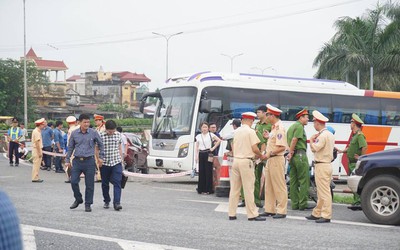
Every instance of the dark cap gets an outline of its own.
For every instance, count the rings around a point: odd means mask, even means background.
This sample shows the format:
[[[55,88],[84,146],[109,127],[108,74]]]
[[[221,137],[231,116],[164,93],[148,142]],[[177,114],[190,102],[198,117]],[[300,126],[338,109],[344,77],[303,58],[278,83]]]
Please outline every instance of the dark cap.
[[[236,127],[240,127],[241,125],[241,120],[237,119],[234,119],[231,124],[231,125],[235,125]]]
[[[11,122],[14,123],[18,123],[18,119],[14,117]]]

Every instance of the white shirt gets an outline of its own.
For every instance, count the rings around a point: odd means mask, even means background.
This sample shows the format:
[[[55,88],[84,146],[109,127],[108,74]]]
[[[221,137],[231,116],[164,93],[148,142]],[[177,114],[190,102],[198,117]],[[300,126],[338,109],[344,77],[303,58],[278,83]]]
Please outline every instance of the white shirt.
[[[25,157],[28,153],[28,149],[27,148],[23,148],[23,149],[19,147],[18,149],[18,153],[23,153],[23,154]]]
[[[216,137],[214,136],[216,135],[210,132],[204,135],[201,133],[199,134],[195,137],[196,141],[197,143],[198,141],[199,150],[206,150],[211,148],[212,146],[212,138]]]
[[[122,148],[122,152],[124,156],[125,155],[125,151],[127,146],[127,139],[126,134],[125,136],[122,132],[121,134],[122,140],[122,145],[121,143]]]

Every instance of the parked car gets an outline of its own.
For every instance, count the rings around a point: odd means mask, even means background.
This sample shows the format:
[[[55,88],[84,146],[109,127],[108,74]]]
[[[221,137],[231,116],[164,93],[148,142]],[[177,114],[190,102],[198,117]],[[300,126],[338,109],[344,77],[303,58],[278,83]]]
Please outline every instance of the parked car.
[[[361,206],[364,213],[368,219],[375,223],[398,225],[400,224],[400,149],[392,149],[361,156],[357,162],[355,170],[348,179],[348,186],[353,192],[361,195]]]
[[[131,172],[140,172],[144,174],[148,174],[149,170],[147,165],[147,161],[148,149],[146,144],[142,143],[139,136],[135,134],[131,133],[123,133],[127,138],[127,142],[128,150],[127,154],[124,159],[126,164],[125,169],[126,169]]]

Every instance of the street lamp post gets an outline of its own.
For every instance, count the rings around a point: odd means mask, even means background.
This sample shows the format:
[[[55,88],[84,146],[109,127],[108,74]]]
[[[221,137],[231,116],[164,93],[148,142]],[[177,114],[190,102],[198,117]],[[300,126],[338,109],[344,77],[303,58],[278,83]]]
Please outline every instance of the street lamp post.
[[[26,27],[25,8],[25,0],[23,0],[23,7],[24,25],[24,122],[25,126],[28,126],[28,119],[27,102],[27,74],[26,49]]]
[[[165,38],[166,42],[166,79],[167,81],[169,77],[168,74],[168,70],[169,54],[168,56],[169,52],[169,39],[174,36],[182,34],[184,32],[179,32],[174,34],[168,35],[162,34],[155,32],[151,32],[154,34],[162,37]]]
[[[237,57],[243,55],[243,53],[239,53],[241,54],[237,54],[232,56],[226,54],[222,54],[220,55],[228,57],[231,61],[231,72],[233,72],[233,60]]]
[[[270,69],[274,71],[276,72],[274,73],[277,73],[276,69],[271,66],[265,68],[255,67],[250,68],[253,69],[260,70],[262,75],[264,75],[264,71],[268,69]]]

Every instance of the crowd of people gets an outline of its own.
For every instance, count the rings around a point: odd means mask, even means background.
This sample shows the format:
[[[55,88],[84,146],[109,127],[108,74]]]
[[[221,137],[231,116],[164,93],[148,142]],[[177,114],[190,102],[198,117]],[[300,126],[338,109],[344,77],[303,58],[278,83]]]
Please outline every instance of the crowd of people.
[[[309,139],[307,144],[307,137],[304,127],[308,124],[309,114],[307,109],[303,109],[296,114],[296,122],[286,130],[280,119],[281,110],[269,104],[257,107],[256,113],[247,111],[241,115],[241,121],[237,119],[233,120],[234,133],[228,138],[223,138],[218,134],[214,124],[201,123],[201,133],[196,136],[196,160],[199,171],[199,181],[197,189],[198,194],[212,194],[218,181],[212,181],[219,169],[220,165],[216,164],[212,156],[218,155],[214,152],[219,146],[222,138],[228,141],[226,154],[234,158],[230,175],[229,220],[237,220],[236,213],[237,207],[246,207],[247,216],[249,221],[264,221],[270,216],[275,219],[282,219],[287,217],[288,193],[285,175],[285,162],[289,162],[290,189],[291,209],[303,211],[312,209],[311,215],[305,217],[309,220],[313,220],[318,223],[329,223],[332,217],[332,198],[330,190],[330,185],[332,178],[332,168],[331,163],[334,159],[334,152],[347,153],[351,172],[353,170],[358,157],[366,153],[367,145],[364,135],[361,130],[363,122],[356,114],[352,114],[351,127],[351,137],[349,145],[343,150],[334,148],[334,129],[325,125],[330,120],[317,110],[312,111],[314,128],[316,132]],[[315,176],[318,200],[316,207],[308,206],[308,192],[310,185],[310,170],[307,152],[308,146],[314,156]],[[354,210],[359,209],[360,200],[359,196],[355,194],[353,206],[348,207]],[[264,191],[265,204],[262,206],[261,199],[262,191]],[[255,124],[255,129],[251,129],[256,117],[260,120]],[[264,211],[260,214],[257,207],[263,207]],[[240,196],[242,200],[239,204]]]
[[[126,138],[122,133],[122,128],[117,126],[116,122],[112,120],[105,121],[103,116],[99,115],[94,115],[96,128],[91,128],[89,115],[81,114],[77,120],[75,116],[70,116],[65,119],[68,125],[67,133],[63,131],[63,122],[59,119],[54,124],[42,118],[35,121],[35,128],[32,132],[31,139],[32,152],[31,159],[33,162],[31,182],[36,183],[41,183],[44,181],[39,176],[40,169],[44,170],[51,171],[54,164],[55,173],[66,173],[67,178],[66,183],[71,183],[71,186],[75,200],[69,208],[73,209],[77,207],[85,201],[85,211],[91,212],[91,205],[93,202],[94,182],[101,182],[104,204],[104,208],[109,209],[111,200],[109,193],[110,183],[114,186],[113,206],[116,211],[123,209],[120,203],[121,197],[121,184],[124,158],[127,150],[127,142]],[[29,152],[25,146],[25,142],[28,137],[28,133],[21,122],[19,127],[17,118],[12,118],[12,126],[8,131],[7,135],[9,158],[10,166],[19,166],[19,158],[27,160]],[[79,188],[79,183],[82,175],[85,179],[85,199],[84,201]]]

